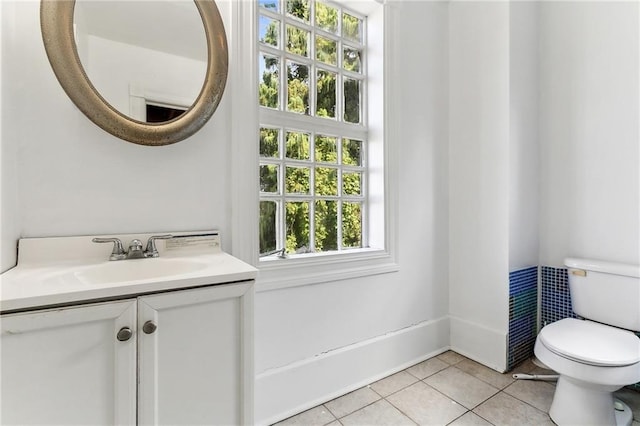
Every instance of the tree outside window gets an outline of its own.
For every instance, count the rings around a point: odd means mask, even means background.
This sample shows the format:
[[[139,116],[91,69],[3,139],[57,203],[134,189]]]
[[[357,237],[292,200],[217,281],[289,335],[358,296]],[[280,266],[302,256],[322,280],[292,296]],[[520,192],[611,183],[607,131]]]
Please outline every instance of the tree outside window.
[[[261,108],[260,151],[260,209],[259,228],[260,254],[267,254],[284,249],[287,254],[337,251],[362,247],[367,204],[366,182],[367,178],[365,113],[362,102],[366,85],[365,43],[363,37],[366,19],[333,3],[310,0],[260,0],[258,43],[260,53],[259,70],[259,104]]]

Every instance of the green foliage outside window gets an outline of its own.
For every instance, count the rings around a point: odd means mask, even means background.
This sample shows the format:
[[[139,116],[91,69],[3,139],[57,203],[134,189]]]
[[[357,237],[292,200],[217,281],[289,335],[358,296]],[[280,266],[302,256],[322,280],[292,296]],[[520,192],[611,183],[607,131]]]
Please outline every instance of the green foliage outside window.
[[[282,248],[277,245],[284,243],[287,253],[319,252],[362,247],[363,198],[363,141],[319,134],[272,127],[260,128],[260,188],[261,192],[259,230],[260,254]],[[294,19],[284,23],[283,41],[279,39],[280,19],[286,20],[283,14],[278,19],[265,18],[258,42],[272,48],[268,53],[261,52],[259,92],[259,104],[264,107],[355,124],[362,124],[361,107],[362,80],[345,72],[362,74],[362,50],[355,46],[362,42],[362,20],[316,0],[313,24],[332,35],[319,32],[312,40],[312,33],[298,26]],[[285,14],[310,24],[310,0],[285,0]],[[260,7],[281,13],[266,0],[261,0]],[[285,73],[286,90],[280,87],[280,73]],[[274,49],[301,57],[278,56]],[[338,111],[338,95],[342,96],[342,117]],[[315,97],[313,111],[309,104],[311,90]],[[341,38],[347,39],[349,45],[337,41]],[[312,45],[316,53],[310,58]],[[278,232],[284,241],[278,243]],[[282,220],[282,230],[278,225]]]
[[[309,0],[287,0],[286,10],[288,14],[307,22],[309,21]]]
[[[321,2],[316,2],[315,5],[316,10],[315,11],[316,15],[315,18],[316,26],[326,31],[333,33],[337,33],[338,27],[338,10],[325,4]]]
[[[342,220],[342,248],[362,247],[362,207],[360,202],[340,202],[336,199],[318,199],[315,203],[315,216],[313,220],[315,238],[312,246],[310,240],[310,207],[308,202],[286,202],[284,207],[286,220],[285,247],[287,253],[314,251],[318,252],[338,249],[338,219],[340,207]],[[337,167],[338,159],[337,138],[317,135],[315,139],[314,151],[316,167],[285,167],[284,188],[286,194],[306,195],[311,193],[310,174],[313,169],[314,176],[314,192],[317,197],[338,197],[338,174],[341,173],[342,181],[341,194],[347,196],[361,196],[362,172],[340,171]],[[276,249],[277,232],[274,223],[276,219],[277,201],[260,201],[260,252],[265,253]],[[310,160],[310,141],[308,133],[286,132],[284,142],[286,158],[301,160]],[[341,140],[342,165],[361,166],[361,141],[345,138]],[[277,193],[278,168],[274,165],[264,163],[260,168],[261,192]],[[261,128],[261,156],[268,157],[279,152],[277,129]],[[337,164],[332,167],[321,166],[320,163]]]

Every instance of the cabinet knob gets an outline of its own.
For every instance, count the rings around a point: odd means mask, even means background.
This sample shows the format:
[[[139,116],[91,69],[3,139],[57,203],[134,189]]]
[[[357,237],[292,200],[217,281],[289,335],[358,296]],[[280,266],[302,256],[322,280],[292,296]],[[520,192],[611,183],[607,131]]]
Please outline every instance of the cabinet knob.
[[[145,322],[142,328],[143,332],[146,334],[151,334],[155,332],[157,328],[157,326],[152,320]]]
[[[130,328],[128,327],[123,327],[118,331],[117,336],[117,340],[120,341],[125,341],[129,340],[132,336],[133,334]]]

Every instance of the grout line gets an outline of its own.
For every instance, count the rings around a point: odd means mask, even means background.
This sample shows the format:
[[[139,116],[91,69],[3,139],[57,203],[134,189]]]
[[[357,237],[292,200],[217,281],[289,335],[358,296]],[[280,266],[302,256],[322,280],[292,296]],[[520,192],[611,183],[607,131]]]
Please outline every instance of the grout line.
[[[514,398],[515,399],[524,403],[537,410],[538,411],[542,412],[544,414],[550,419],[549,413],[534,406],[530,403],[516,396],[510,394],[506,392],[503,392],[507,395]]]

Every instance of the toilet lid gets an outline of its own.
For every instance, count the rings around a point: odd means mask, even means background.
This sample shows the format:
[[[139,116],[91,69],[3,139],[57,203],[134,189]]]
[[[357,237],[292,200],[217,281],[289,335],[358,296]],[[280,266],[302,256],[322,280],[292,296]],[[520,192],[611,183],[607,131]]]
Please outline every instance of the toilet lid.
[[[640,339],[632,332],[590,321],[567,318],[545,326],[538,336],[541,342],[550,350],[563,357],[587,364],[598,366],[625,366],[640,362]]]

